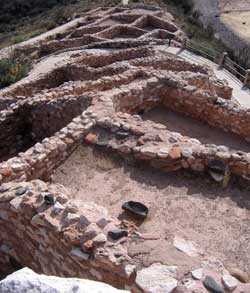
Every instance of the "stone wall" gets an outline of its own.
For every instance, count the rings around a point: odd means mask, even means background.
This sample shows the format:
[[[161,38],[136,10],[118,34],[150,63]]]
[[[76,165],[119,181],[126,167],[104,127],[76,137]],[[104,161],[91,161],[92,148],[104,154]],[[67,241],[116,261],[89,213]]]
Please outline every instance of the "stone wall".
[[[128,69],[127,61],[142,57],[150,56],[154,54],[154,52],[150,46],[143,46],[145,47],[132,48],[128,48],[124,50],[111,52],[112,53],[105,54],[105,59],[103,54],[85,54],[76,57],[72,56],[72,63],[65,62],[58,68],[51,70],[40,76],[36,76],[32,80],[28,79],[24,79],[21,84],[14,85],[2,92],[3,97],[7,98],[15,96],[22,96],[29,97],[45,89],[50,89],[55,88],[71,80],[87,80],[98,79],[104,75],[111,75],[118,74]],[[121,61],[121,65],[117,63]],[[125,40],[125,45],[128,43]],[[141,43],[143,41],[137,41]]]
[[[170,88],[166,83],[166,91],[163,95],[163,102],[166,107],[175,111],[188,115],[205,122],[212,126],[220,128],[226,131],[229,131],[238,135],[249,141],[250,121],[250,115],[249,111],[230,100],[226,100],[219,97],[210,96],[206,91],[202,92],[196,87],[184,87],[177,83],[175,86],[171,83]]]
[[[93,125],[91,118],[87,114],[83,114],[76,118],[64,128],[51,137],[43,139],[41,143],[37,143],[25,152],[20,154],[16,157],[14,157],[5,162],[0,164],[1,182],[7,182],[15,180],[19,181],[26,180],[31,180],[35,178],[39,178],[47,180],[53,171],[74,149],[80,142],[84,134],[88,132]]]
[[[217,80],[212,70],[186,61],[173,55],[161,51],[159,46],[167,42],[156,38],[165,38],[168,33],[177,33],[173,46],[178,46],[177,37],[180,41],[181,31],[171,26],[171,20],[165,22],[157,18],[164,14],[158,9],[154,9],[151,15],[123,17],[124,8],[98,9],[99,16],[83,20],[77,30],[77,34],[88,32],[80,29],[89,21],[94,21],[92,34],[108,33],[106,37],[119,37],[121,27],[126,29],[124,33],[130,34],[133,39],[95,41],[91,44],[77,47],[87,35],[73,39],[73,29],[58,36],[57,40],[43,43],[44,47],[54,54],[80,50],[80,52],[70,52],[66,60],[57,64],[43,75],[31,76],[18,84],[4,91],[4,99],[0,106],[5,110],[0,113],[1,144],[5,154],[13,157],[0,164],[0,262],[3,272],[18,266],[28,266],[38,272],[68,277],[75,276],[105,281],[121,288],[127,287],[135,293],[149,292],[153,282],[155,292],[170,285],[165,280],[170,280],[171,288],[177,292],[189,292],[176,287],[184,285],[187,276],[179,275],[168,266],[157,263],[143,269],[140,258],[130,259],[127,250],[127,245],[132,243],[136,234],[138,242],[145,240],[131,223],[111,219],[105,208],[74,199],[74,195],[70,195],[63,186],[48,184],[55,169],[81,144],[89,143],[103,148],[110,153],[116,152],[126,159],[139,161],[164,172],[171,172],[183,169],[188,169],[197,172],[208,172],[215,164],[222,166],[223,171],[249,179],[250,175],[250,154],[239,151],[233,151],[224,146],[204,145],[199,140],[168,130],[166,126],[149,121],[143,121],[138,114],[158,106],[188,115],[224,130],[233,132],[246,139],[249,132],[249,112],[233,103],[231,99],[232,91],[226,82]],[[110,13],[115,14],[113,21],[121,20],[128,23],[135,20],[138,26],[135,30],[131,25],[112,25],[106,30],[105,21],[110,20]],[[127,235],[118,240],[111,239],[109,232],[117,232],[117,228],[123,229]],[[154,31],[151,38],[145,29],[148,25],[153,27]],[[104,21],[103,30],[96,29],[96,22],[100,25]],[[6,153],[9,145],[13,147],[13,153]],[[60,41],[64,50],[56,51],[60,46]],[[201,280],[192,281],[202,286]]]
[[[121,223],[110,218],[106,209],[93,203],[78,202],[77,206],[70,203],[68,191],[61,185],[48,185],[41,181],[34,181],[1,185],[0,198],[0,251],[4,252],[5,258],[1,258],[1,271],[5,272],[6,264],[3,260],[10,258],[22,266],[27,266],[39,273],[64,277],[75,276],[102,281],[112,284],[119,288],[124,288],[125,282],[130,284],[125,271],[125,266],[127,262],[131,261],[124,246],[118,242],[111,240],[108,236],[109,232],[120,227]]]
[[[86,141],[96,144],[119,153],[126,158],[129,156],[137,160],[143,160],[153,167],[159,169],[164,172],[176,171],[182,169],[186,169],[190,168],[194,171],[200,172],[209,171],[210,166],[215,161],[221,161],[225,167],[228,166],[231,174],[248,177],[250,176],[249,170],[250,164],[250,159],[249,154],[242,152],[232,152],[226,146],[203,145],[199,140],[168,131],[164,125],[158,124],[151,121],[142,121],[140,117],[135,115],[131,116],[125,113],[118,113],[111,118],[104,118],[97,121],[97,126],[91,130],[92,135],[86,136]]]
[[[59,99],[37,98],[38,99],[32,98],[13,104],[13,106],[1,112],[1,130],[0,155],[2,159],[6,159],[9,156],[13,156],[19,152],[25,151],[29,147],[36,142],[40,141],[45,138],[53,135],[57,131],[68,124],[72,119],[82,113],[90,104],[91,100],[87,97],[77,96],[79,97],[69,96],[65,96]]]

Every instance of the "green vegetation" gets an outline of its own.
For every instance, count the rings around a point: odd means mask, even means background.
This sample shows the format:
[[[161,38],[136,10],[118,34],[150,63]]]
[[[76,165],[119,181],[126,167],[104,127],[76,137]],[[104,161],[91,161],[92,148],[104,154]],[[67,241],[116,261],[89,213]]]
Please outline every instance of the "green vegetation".
[[[191,0],[177,0],[179,1],[174,0],[170,0],[168,1],[172,6],[179,7],[177,8],[182,9],[185,14],[190,13],[192,11],[193,7],[193,1]]]
[[[214,34],[213,30],[210,26],[205,30],[203,29],[201,24],[198,19],[199,19],[199,14],[197,11],[193,11],[193,7],[192,0],[165,0],[166,5],[168,9],[173,15],[175,18],[177,23],[187,35],[189,39],[210,51],[214,51],[223,52],[229,50],[224,46],[222,42],[214,38]]]
[[[4,47],[27,40],[35,36],[52,29],[70,20],[74,15],[82,13],[90,9],[105,5],[116,5],[120,3],[120,0],[99,0],[95,1],[85,0],[14,0],[2,1],[0,0],[0,48]]]
[[[240,65],[247,69],[249,69],[250,67],[250,45],[247,45],[240,50],[239,59]]]
[[[97,0],[93,1],[89,0],[14,0],[0,1],[0,48],[27,40],[38,35],[54,28],[68,21],[74,17],[81,14],[90,9],[93,9],[99,6],[113,6],[121,4],[121,0]],[[157,0],[159,1],[144,0],[143,3],[157,5],[167,8],[174,16],[177,23],[192,41],[204,47],[208,51],[215,51],[219,52],[228,51],[233,59],[233,55],[221,42],[214,38],[214,34],[211,28],[204,30],[199,22],[199,13],[193,10],[192,0]],[[134,0],[130,0],[130,4],[139,4],[143,1]]]
[[[95,8],[99,6],[112,6],[120,4],[122,0],[98,0],[94,1],[86,0],[10,0],[8,1],[2,1],[5,3],[0,4],[0,48],[3,47],[26,40],[32,37],[54,28],[72,18],[74,15],[82,13],[89,9]],[[196,12],[192,12],[192,0],[162,0],[160,1],[142,1],[145,3],[153,4],[157,3],[168,8],[175,17],[178,24],[187,34],[190,38],[209,49],[210,48],[214,48],[219,51],[225,50],[224,46],[218,41],[213,38],[212,30],[203,30],[198,22],[198,16]],[[130,0],[130,3],[143,3],[140,1]]]
[[[0,60],[0,89],[10,85],[16,82],[26,76],[28,72],[30,66],[28,62],[26,61],[17,60],[15,57],[10,57],[12,58],[4,59]]]

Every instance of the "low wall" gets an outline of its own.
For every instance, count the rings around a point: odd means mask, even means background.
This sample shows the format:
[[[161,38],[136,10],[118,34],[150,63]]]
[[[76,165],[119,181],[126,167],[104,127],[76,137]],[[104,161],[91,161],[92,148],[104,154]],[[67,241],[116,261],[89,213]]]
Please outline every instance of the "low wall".
[[[165,91],[162,95],[164,105],[169,109],[188,115],[205,122],[210,125],[236,134],[248,141],[249,141],[250,121],[250,112],[232,101],[223,99],[218,97],[214,97],[209,94],[209,92],[203,91],[205,92],[199,91],[197,87],[184,86],[179,83],[168,85],[168,81],[165,85]]]
[[[2,159],[6,159],[9,156],[13,156],[19,152],[24,151],[36,142],[40,141],[45,138],[49,137],[66,125],[75,117],[81,114],[84,110],[90,106],[91,100],[90,98],[81,96],[73,97],[75,96],[65,96],[62,98],[57,99],[41,98],[33,98],[17,103],[11,108],[1,113],[0,117],[1,121],[0,126],[1,131],[0,140],[0,155]]]
[[[126,263],[130,261],[125,245],[113,241],[109,238],[108,233],[120,227],[121,223],[110,218],[106,209],[93,203],[87,203],[78,200],[77,206],[72,204],[69,199],[70,195],[63,185],[50,185],[38,180],[28,182],[5,184],[1,186],[0,197],[0,255],[5,257],[0,260],[1,266],[0,271],[4,273],[11,268],[11,263],[22,267],[26,266],[40,273],[65,277],[75,277],[92,279],[105,282],[124,289],[125,284],[129,284],[129,277],[125,271]]]

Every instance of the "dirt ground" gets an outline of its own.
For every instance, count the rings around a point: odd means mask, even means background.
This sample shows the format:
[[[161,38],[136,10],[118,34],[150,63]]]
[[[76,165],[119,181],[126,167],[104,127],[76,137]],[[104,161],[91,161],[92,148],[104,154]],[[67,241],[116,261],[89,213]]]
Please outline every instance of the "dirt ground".
[[[121,206],[127,200],[139,200],[148,206],[150,211],[147,219],[138,225],[139,232],[151,235],[149,240],[130,247],[131,256],[140,258],[145,265],[158,261],[170,264],[182,264],[193,265],[185,254],[179,255],[172,245],[175,235],[194,242],[202,252],[200,257],[215,256],[225,264],[235,265],[243,270],[250,271],[250,228],[249,224],[250,216],[250,202],[249,191],[239,189],[237,182],[232,183],[228,188],[224,190],[205,175],[200,176],[184,172],[164,174],[138,163],[134,163],[120,159],[114,154],[107,153],[99,149],[81,145],[68,159],[65,163],[58,168],[52,178],[53,182],[64,184],[72,193],[77,204],[77,200],[91,201],[106,207],[111,215],[120,219],[124,217]],[[191,262],[196,262],[193,257]]]
[[[230,150],[239,150],[243,151],[250,152],[250,144],[236,135],[226,132],[217,128],[210,127],[210,126],[192,118],[170,111],[161,107],[156,107],[149,111],[144,114],[143,117],[144,120],[151,120],[158,123],[166,125],[168,130],[181,133],[183,135],[198,139],[201,143],[206,144],[210,144],[223,145],[227,146]]]
[[[248,42],[249,41],[250,33],[250,2],[249,5],[248,11],[242,12],[237,12],[225,13],[221,14],[220,19],[223,23],[238,35],[242,38]]]
[[[236,0],[238,1],[232,0],[219,0],[219,7],[220,11],[227,11],[229,12],[237,10],[249,10],[250,8],[250,0]]]

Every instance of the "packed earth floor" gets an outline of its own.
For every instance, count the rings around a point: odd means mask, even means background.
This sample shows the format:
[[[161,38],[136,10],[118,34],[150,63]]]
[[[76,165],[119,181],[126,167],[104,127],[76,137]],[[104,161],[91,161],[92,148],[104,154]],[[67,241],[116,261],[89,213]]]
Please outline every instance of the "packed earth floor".
[[[194,293],[225,292],[250,293],[249,221],[250,145],[250,111],[235,103],[232,97],[232,90],[226,81],[217,79],[211,68],[189,62],[160,48],[170,45],[181,49],[186,35],[175,24],[171,15],[157,7],[139,5],[131,7],[99,8],[80,16],[66,26],[39,38],[39,43],[32,41],[16,47],[17,53],[29,56],[34,64],[28,76],[17,83],[0,91],[0,274],[6,274],[18,268],[27,266],[36,272],[64,277],[76,277],[101,281],[134,293]]]
[[[170,131],[181,133],[186,136],[194,137],[200,140],[203,144],[207,144],[224,145],[233,150],[237,151],[242,150],[240,151],[250,152],[250,144],[240,137],[231,133],[226,132],[222,130],[208,125],[197,120],[181,114],[171,111],[165,109],[160,107],[156,107],[142,115],[144,120],[149,120],[165,125]]]
[[[194,242],[202,249],[201,255],[206,254],[214,256],[222,261],[227,266],[235,265],[246,271],[250,270],[249,242],[250,232],[249,222],[250,210],[249,190],[242,190],[236,182],[226,189],[222,189],[209,178],[193,173],[164,174],[146,166],[140,162],[127,162],[116,156],[104,151],[100,148],[95,148],[81,145],[56,171],[52,178],[53,182],[64,184],[70,191],[75,202],[80,201],[94,202],[107,208],[113,217],[129,220],[133,220],[126,215],[121,208],[122,204],[127,201],[133,200],[145,203],[151,211],[144,223],[137,222],[139,232],[148,236],[149,240],[145,240],[145,248],[139,243],[132,244],[129,250],[132,257],[138,257],[147,266],[159,261],[163,263],[187,267],[197,262],[176,251],[177,259],[174,259],[171,247],[175,236]]]

